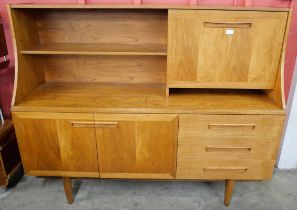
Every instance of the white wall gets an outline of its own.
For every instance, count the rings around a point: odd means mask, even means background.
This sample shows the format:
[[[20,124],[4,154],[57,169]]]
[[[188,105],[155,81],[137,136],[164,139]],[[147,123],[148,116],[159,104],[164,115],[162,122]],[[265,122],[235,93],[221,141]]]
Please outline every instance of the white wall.
[[[294,74],[292,82],[291,88],[287,105],[287,109],[288,115],[286,122],[286,129],[283,136],[283,144],[280,155],[280,158],[278,162],[278,168],[283,169],[293,169],[297,168],[297,62],[296,62]]]

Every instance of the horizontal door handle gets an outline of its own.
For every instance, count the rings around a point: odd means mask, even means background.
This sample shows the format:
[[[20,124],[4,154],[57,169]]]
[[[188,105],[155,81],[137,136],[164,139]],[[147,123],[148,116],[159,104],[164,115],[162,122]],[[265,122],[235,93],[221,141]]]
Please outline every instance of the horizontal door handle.
[[[249,167],[205,167],[203,168],[204,172],[224,172],[239,173],[243,173],[247,172],[248,168]]]
[[[208,129],[215,129],[230,128],[245,128],[254,129],[256,128],[256,124],[208,124]]]
[[[206,152],[249,152],[253,149],[250,147],[226,147],[212,146],[209,146],[205,147]]]
[[[73,121],[72,123],[71,121],[72,127],[77,128],[117,128],[118,126],[118,122],[99,122],[95,121],[97,122],[91,121]]]
[[[75,121],[71,122],[72,127],[77,128],[93,128],[94,126],[94,122],[92,121]]]
[[[209,28],[250,28],[252,27],[252,23],[246,22],[205,22],[203,23],[204,27]]]
[[[118,122],[96,122],[98,121],[94,122],[95,129],[96,128],[118,128]]]

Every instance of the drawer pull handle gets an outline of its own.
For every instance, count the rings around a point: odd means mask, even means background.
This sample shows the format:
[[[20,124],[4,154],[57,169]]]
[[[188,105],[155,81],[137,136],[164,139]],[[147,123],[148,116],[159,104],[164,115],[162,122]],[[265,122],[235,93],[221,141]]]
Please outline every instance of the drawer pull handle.
[[[205,148],[206,152],[249,152],[253,149],[250,147],[220,147],[212,146],[208,146]]]
[[[252,23],[246,22],[204,22],[203,24],[205,28],[245,28],[247,29],[252,27]]]
[[[205,167],[203,168],[204,172],[228,172],[235,173],[233,172],[238,173],[243,173],[247,172],[248,168],[249,167]]]
[[[208,129],[214,129],[229,128],[247,128],[254,129],[256,128],[256,124],[209,124],[208,127]]]
[[[118,122],[101,122],[85,121],[73,121],[75,122],[71,122],[72,126],[72,127],[77,128],[117,128],[118,126]]]

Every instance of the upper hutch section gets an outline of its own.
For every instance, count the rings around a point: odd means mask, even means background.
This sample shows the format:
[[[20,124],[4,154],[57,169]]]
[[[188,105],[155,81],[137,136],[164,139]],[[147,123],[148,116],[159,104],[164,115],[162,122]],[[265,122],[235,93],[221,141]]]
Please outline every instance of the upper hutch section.
[[[284,108],[282,90],[284,53],[289,16],[289,10],[284,8],[245,8],[227,7],[221,8],[188,6],[110,5],[46,5],[24,4],[9,6],[15,39],[16,53],[16,73],[13,110],[46,110],[53,109],[62,111],[76,107],[78,111],[99,111],[107,108],[135,112],[158,112],[183,112],[193,110],[221,110],[223,106],[215,101],[222,96],[227,110],[248,110],[255,114],[258,108],[261,112],[280,111]],[[82,99],[88,100],[88,106]],[[214,101],[207,105],[205,101]]]

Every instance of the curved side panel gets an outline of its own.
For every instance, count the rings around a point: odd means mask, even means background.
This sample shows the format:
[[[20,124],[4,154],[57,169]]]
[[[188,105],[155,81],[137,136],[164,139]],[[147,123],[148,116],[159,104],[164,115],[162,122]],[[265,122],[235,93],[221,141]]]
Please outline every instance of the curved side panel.
[[[288,14],[286,30],[284,38],[282,52],[280,60],[279,71],[276,80],[275,88],[274,89],[270,91],[266,91],[268,96],[281,108],[284,109],[286,109],[286,104],[285,95],[284,88],[285,90],[284,83],[284,75],[285,65],[286,51],[288,39],[288,35],[291,23],[292,14],[292,10],[290,10],[290,11]]]
[[[25,97],[36,88],[45,81],[44,71],[41,67],[40,62],[36,56],[26,55],[21,54],[22,49],[23,51],[28,46],[38,44],[39,40],[37,31],[37,24],[33,12],[29,10],[23,11],[20,9],[13,9],[8,5],[8,9],[12,30],[14,47],[15,59],[15,79],[13,95],[12,101],[12,105],[16,105]]]
[[[12,99],[11,106],[15,105],[16,96],[16,92],[18,79],[18,61],[17,63],[18,57],[17,48],[14,28],[12,18],[10,5],[8,5],[7,8],[9,16],[9,18],[12,34],[13,37],[12,38],[14,48],[15,62],[15,66],[14,83],[14,87]]]

